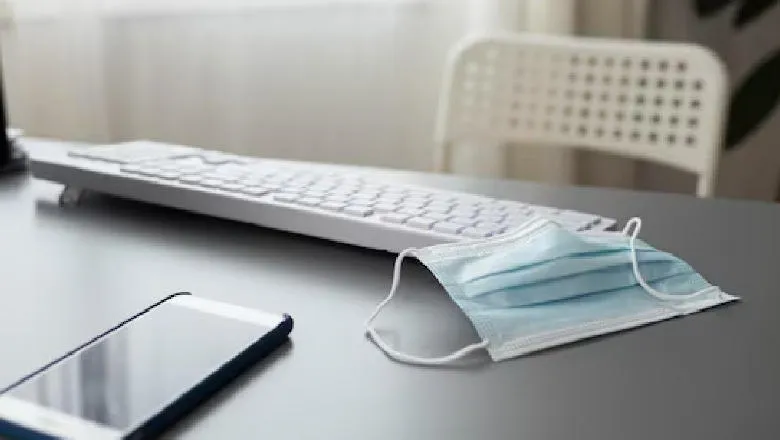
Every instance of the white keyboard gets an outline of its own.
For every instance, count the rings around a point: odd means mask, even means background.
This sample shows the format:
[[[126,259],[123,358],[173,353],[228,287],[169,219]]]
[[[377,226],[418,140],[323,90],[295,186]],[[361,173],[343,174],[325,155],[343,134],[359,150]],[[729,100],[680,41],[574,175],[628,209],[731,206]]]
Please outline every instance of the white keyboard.
[[[615,224],[614,220],[590,214],[431,188],[378,181],[369,174],[342,167],[244,157],[189,147],[141,141],[114,145],[52,151],[31,156],[31,170],[36,177],[62,183],[73,188],[91,190],[137,200],[337,241],[363,247],[397,252],[409,247],[420,247],[439,243],[498,235],[510,230],[535,215],[545,216],[574,231],[606,230]]]

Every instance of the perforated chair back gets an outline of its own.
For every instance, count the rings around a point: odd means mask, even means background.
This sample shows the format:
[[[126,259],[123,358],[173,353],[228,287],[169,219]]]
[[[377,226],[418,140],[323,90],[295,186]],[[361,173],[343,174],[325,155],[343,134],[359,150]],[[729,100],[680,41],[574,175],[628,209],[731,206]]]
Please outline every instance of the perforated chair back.
[[[688,44],[509,34],[499,34],[469,38],[456,46],[448,62],[440,103],[435,137],[436,145],[435,163],[438,171],[449,171],[450,161],[449,152],[453,143],[471,140],[585,148],[660,163],[699,175],[697,194],[702,197],[712,196],[722,138],[727,81],[724,65],[712,52],[700,46]]]

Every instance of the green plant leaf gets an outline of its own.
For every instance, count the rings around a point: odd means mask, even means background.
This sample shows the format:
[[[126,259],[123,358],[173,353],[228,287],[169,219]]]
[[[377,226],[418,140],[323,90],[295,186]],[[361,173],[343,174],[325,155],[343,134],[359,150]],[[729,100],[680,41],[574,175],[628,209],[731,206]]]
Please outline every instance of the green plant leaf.
[[[780,100],[780,49],[776,51],[763,59],[748,75],[735,91],[730,104],[725,148],[729,150],[739,147],[743,141],[764,123],[775,110]]]
[[[716,13],[725,7],[730,3],[736,0],[694,0],[694,8],[696,12],[698,17],[703,18],[708,17]]]
[[[761,16],[766,11],[779,3],[780,0],[744,0],[742,6],[739,10],[735,19],[734,23],[737,28],[742,28]]]

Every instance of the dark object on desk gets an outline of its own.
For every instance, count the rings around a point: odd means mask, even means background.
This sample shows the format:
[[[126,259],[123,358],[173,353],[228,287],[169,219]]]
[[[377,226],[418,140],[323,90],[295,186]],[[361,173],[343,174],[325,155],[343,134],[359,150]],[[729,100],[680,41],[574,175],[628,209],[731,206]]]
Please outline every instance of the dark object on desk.
[[[64,438],[98,440],[141,439],[155,438],[281,346],[288,340],[293,324],[291,316],[273,314],[178,293],[155,304],[0,392],[0,438]],[[66,390],[61,398],[56,397],[59,390]]]
[[[20,148],[15,139],[10,138],[8,131],[7,114],[2,65],[0,61],[0,174],[11,172],[24,170],[27,166],[27,154]]]

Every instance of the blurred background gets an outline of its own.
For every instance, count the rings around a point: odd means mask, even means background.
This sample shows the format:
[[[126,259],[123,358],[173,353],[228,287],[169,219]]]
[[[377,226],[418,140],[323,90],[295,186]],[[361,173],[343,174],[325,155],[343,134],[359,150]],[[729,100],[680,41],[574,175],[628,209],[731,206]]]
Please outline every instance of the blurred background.
[[[494,30],[624,38],[641,38],[696,42],[712,48],[726,62],[731,79],[731,105],[718,178],[717,196],[777,200],[780,187],[780,125],[777,108],[780,91],[780,4],[771,0],[105,0],[3,0],[1,39],[10,123],[32,136],[104,143],[135,139],[151,139],[267,157],[377,166],[426,171],[432,169],[433,128],[444,63],[449,48],[467,33]],[[538,149],[528,146],[477,151],[459,150],[453,168],[460,174],[689,193],[694,189],[694,177],[655,165],[593,153]]]

